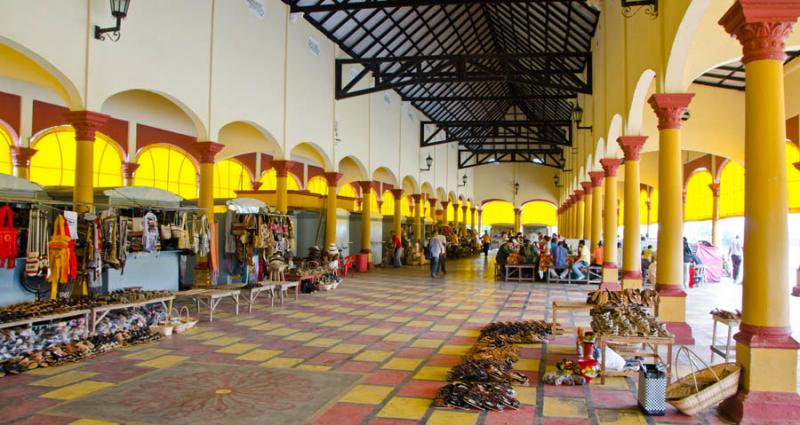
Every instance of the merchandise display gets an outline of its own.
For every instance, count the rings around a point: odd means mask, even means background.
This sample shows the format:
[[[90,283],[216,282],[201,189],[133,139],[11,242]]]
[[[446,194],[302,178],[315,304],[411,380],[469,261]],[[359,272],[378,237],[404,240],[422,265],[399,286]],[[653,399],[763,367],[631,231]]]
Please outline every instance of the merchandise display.
[[[88,309],[98,305],[97,300],[87,297],[82,297],[78,298],[64,298],[52,300],[49,299],[30,302],[21,303],[0,307],[0,325],[7,323],[45,316],[72,312],[77,310]]]
[[[733,311],[733,312],[717,308],[716,308],[709,313],[714,316],[724,320],[739,321],[741,320],[742,314],[740,310]]]
[[[653,308],[657,306],[659,299],[658,293],[652,289],[643,289],[629,288],[621,291],[599,290],[589,293],[587,299],[587,304],[595,305],[618,304],[634,304]]]
[[[596,306],[592,308],[591,313],[592,318],[591,326],[595,334],[625,336],[638,336],[645,337],[649,336],[666,337],[672,336],[667,330],[665,324],[661,323],[647,308],[640,305],[632,304],[607,304]]]
[[[521,322],[503,322],[491,323],[482,329],[478,340],[459,364],[451,368],[448,378],[449,384],[440,389],[434,401],[435,407],[453,407],[457,408],[501,411],[507,408],[518,409],[520,405],[511,384],[526,385],[530,379],[526,375],[513,371],[513,364],[519,360],[519,348],[514,344],[527,344],[544,342],[550,333],[551,326],[545,322],[535,321],[523,321]]]

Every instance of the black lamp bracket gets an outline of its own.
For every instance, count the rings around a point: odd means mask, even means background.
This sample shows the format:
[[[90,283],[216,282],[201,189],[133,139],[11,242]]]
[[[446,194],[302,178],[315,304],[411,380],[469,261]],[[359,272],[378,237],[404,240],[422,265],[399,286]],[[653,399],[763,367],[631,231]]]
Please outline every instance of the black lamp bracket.
[[[110,33],[108,37],[111,40],[115,42],[120,39],[120,32],[121,26],[122,16],[116,14],[116,24],[114,27],[106,28],[102,28],[95,24],[94,31],[94,38],[101,41],[106,39],[106,36],[104,34]]]
[[[658,0],[621,0],[622,11],[623,17],[629,18],[637,14],[639,10],[645,9],[645,14],[654,19],[658,17]]]

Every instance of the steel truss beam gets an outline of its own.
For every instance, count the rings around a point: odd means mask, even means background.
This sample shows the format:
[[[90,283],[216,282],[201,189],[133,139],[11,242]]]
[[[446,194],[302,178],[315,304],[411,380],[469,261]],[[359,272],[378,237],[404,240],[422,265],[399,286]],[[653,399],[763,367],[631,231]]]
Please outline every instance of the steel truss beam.
[[[530,3],[534,4],[583,2],[586,0],[362,0],[358,1],[344,0],[320,0],[313,4],[298,5],[298,0],[290,1],[291,11],[293,13],[301,12],[306,13],[329,12],[366,10],[367,9],[434,6],[447,5],[461,5],[503,3],[509,4],[512,3]]]
[[[420,121],[420,146],[423,147],[454,142],[464,145],[467,141],[481,140],[485,141],[497,139],[522,140],[517,143],[505,143],[512,144],[542,143],[565,146],[571,146],[573,138],[571,121],[566,120],[521,120],[515,121]],[[438,136],[443,135],[447,136],[442,140],[436,140]],[[502,141],[492,144],[505,144]],[[558,129],[566,130],[562,134]]]
[[[563,168],[564,162],[563,151],[559,149],[510,150],[500,150],[478,149],[474,150],[466,149],[460,149],[458,152],[458,165],[459,169],[469,168],[482,165],[501,163],[530,163],[559,169]]]
[[[336,98],[341,99],[414,85],[429,83],[500,82],[566,91],[565,95],[579,93],[591,94],[592,90],[591,76],[584,81],[583,74],[584,69],[567,65],[567,59],[582,59],[588,69],[591,69],[591,52],[569,52],[564,53],[483,54],[479,55],[428,55],[356,59],[337,59],[335,68]],[[363,68],[345,84],[343,68],[349,65],[359,65]],[[372,73],[374,84],[370,87],[356,89],[357,85]],[[564,76],[571,82],[567,84],[552,81],[550,77],[555,75]],[[425,96],[417,96],[420,101],[424,101]]]

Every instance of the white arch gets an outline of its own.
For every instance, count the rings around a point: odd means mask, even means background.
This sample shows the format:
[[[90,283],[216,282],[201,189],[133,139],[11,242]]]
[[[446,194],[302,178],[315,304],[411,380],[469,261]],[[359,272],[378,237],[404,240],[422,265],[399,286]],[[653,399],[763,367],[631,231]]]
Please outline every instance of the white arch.
[[[195,128],[197,141],[209,141],[209,136],[207,128],[200,118],[198,114],[187,105],[174,96],[163,91],[142,87],[140,88],[132,88],[117,92],[107,97],[101,104],[101,111],[106,111],[109,106],[109,102],[113,99],[123,97],[130,94],[134,94],[138,92],[142,92],[156,95],[166,100],[181,110],[192,123]]]
[[[614,114],[609,125],[608,136],[606,140],[605,153],[606,157],[616,157],[620,149],[618,145],[617,140],[622,134],[622,116],[619,114]]]
[[[684,14],[673,41],[664,77],[664,92],[670,93],[677,92],[685,92],[690,82],[684,81],[684,75],[693,41],[700,27],[703,17],[712,0],[694,0],[689,5]]]
[[[593,159],[592,171],[598,171],[602,169],[600,164],[600,160],[604,158],[605,152],[605,142],[603,138],[599,138],[596,147],[595,153]]]
[[[228,122],[220,128],[217,135],[217,142],[224,144],[225,148],[219,155],[220,159],[230,158],[241,154],[253,152],[267,153],[276,158],[283,158],[283,153],[280,145],[272,134],[260,125],[248,120]],[[250,131],[250,136],[241,133]],[[228,140],[229,136],[232,140]]]
[[[641,75],[638,81],[632,98],[627,120],[625,134],[628,135],[640,135],[642,131],[643,116],[645,109],[647,97],[656,74],[652,69],[646,69]]]

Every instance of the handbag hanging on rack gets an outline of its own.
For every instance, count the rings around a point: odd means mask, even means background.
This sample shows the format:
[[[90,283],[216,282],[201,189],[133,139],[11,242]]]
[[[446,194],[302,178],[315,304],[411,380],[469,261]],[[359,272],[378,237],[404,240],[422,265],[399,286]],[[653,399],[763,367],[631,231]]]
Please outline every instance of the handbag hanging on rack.
[[[66,234],[65,227],[65,221],[62,215],[58,215],[54,224],[54,228],[52,237],[48,245],[51,273],[48,279],[51,283],[51,299],[56,299],[58,292],[58,284],[68,284],[70,275],[71,251],[69,245],[71,238]]]
[[[13,213],[11,209],[8,205],[0,206],[0,268],[5,264],[6,268],[13,269],[18,249],[17,244],[18,230],[13,227]]]

